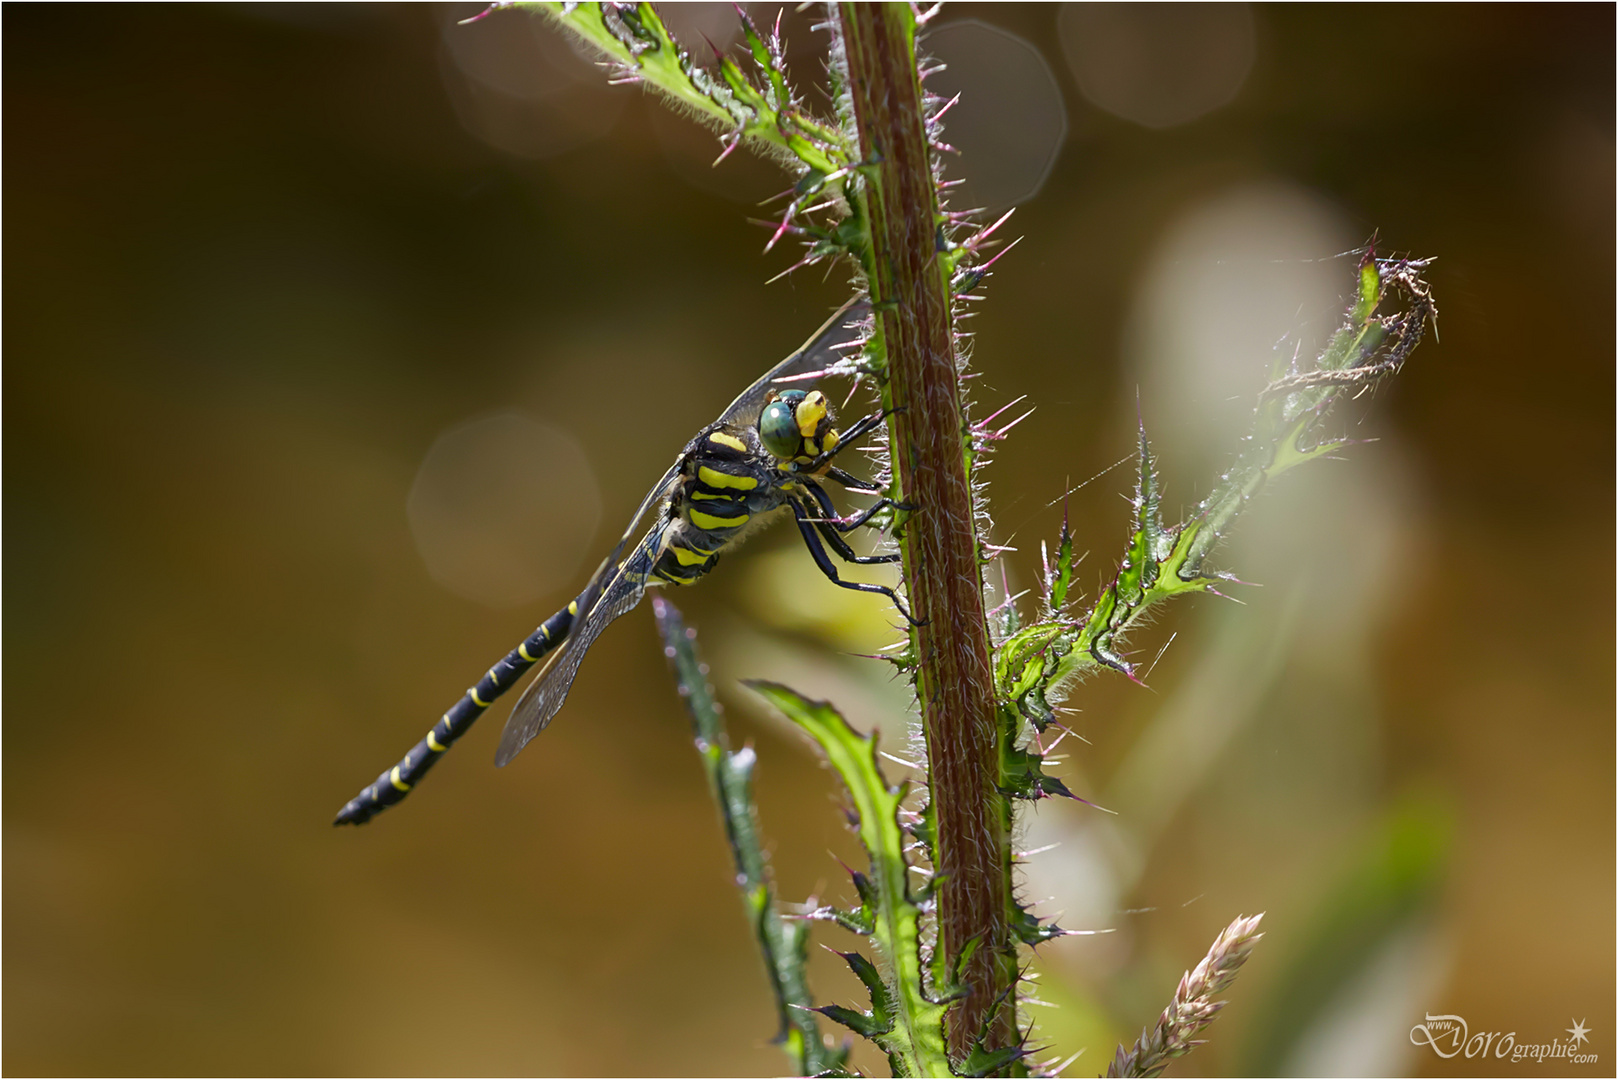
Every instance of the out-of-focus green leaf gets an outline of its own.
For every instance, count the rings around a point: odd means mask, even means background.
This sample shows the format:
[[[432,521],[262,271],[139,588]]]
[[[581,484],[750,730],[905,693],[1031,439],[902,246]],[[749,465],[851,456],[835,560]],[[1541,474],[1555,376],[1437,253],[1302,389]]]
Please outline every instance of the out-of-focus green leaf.
[[[1283,974],[1272,986],[1266,1007],[1255,1014],[1263,1019],[1248,1038],[1239,1072],[1251,1075],[1281,1075],[1299,1049],[1299,1042],[1319,1026],[1325,1012],[1340,1002],[1340,991],[1364,973],[1388,945],[1432,918],[1449,858],[1453,831],[1452,815],[1445,803],[1429,797],[1408,797],[1372,824],[1361,844],[1361,850],[1311,918],[1301,945],[1291,950]]]

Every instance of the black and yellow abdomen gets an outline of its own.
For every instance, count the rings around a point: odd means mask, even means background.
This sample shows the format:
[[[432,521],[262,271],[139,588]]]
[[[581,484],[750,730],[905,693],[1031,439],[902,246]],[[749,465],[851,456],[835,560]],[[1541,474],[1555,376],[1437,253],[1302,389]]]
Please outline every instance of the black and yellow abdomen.
[[[568,639],[580,610],[580,597],[542,623],[532,634],[483,675],[400,762],[381,775],[345,805],[336,817],[335,824],[362,824],[382,810],[402,800],[421,779],[497,698],[512,687],[523,673],[561,646]]]

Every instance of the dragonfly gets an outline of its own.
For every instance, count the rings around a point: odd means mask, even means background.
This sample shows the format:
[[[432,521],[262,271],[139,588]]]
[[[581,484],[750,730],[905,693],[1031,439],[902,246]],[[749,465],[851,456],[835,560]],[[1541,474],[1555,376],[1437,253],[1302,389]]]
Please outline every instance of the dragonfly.
[[[817,567],[834,585],[887,596],[907,620],[914,621],[898,595],[886,585],[842,580],[827,548],[848,563],[866,565],[896,562],[898,554],[858,556],[843,536],[883,513],[911,508],[884,496],[859,513],[841,518],[821,481],[830,480],[851,491],[879,495],[882,490],[838,468],[832,460],[885,420],[889,411],[866,415],[841,434],[824,393],[796,386],[839,365],[843,351],[861,340],[860,324],[869,312],[868,302],[856,296],[832,316],[805,345],[774,366],[738,396],[714,422],[701,429],[646,495],[616,544],[575,599],[544,622],[490,669],[443,715],[420,742],[343,807],[333,823],[360,825],[402,800],[493,703],[514,687],[531,667],[543,665],[512,710],[501,737],[495,764],[503,767],[551,722],[567,697],[586,652],[607,626],[639,605],[648,587],[691,584],[712,570],[722,554],[762,521],[789,509]],[[650,512],[650,526],[638,531]]]

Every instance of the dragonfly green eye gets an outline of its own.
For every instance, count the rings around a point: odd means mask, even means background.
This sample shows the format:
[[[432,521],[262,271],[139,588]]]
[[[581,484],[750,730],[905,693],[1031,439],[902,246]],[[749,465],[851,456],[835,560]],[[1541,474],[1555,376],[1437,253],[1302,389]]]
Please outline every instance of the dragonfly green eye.
[[[775,457],[785,460],[797,456],[802,438],[795,415],[794,403],[783,398],[766,406],[759,420],[759,434],[764,445]]]

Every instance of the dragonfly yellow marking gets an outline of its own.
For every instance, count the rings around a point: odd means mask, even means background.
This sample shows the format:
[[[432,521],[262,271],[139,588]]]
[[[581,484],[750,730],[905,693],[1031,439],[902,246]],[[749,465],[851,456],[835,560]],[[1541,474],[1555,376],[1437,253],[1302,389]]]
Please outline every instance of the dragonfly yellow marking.
[[[713,530],[737,527],[747,522],[749,516],[744,513],[740,516],[728,518],[722,518],[699,511],[693,508],[689,512],[689,519],[693,525],[705,530]]]
[[[740,490],[751,490],[759,486],[756,478],[745,476],[739,476],[721,472],[707,466],[700,466],[697,473],[698,479],[704,483],[716,488],[732,488]]]
[[[818,390],[809,394],[797,408],[796,413],[800,434],[807,440],[813,437],[820,423],[827,415],[827,408],[824,396]]]

